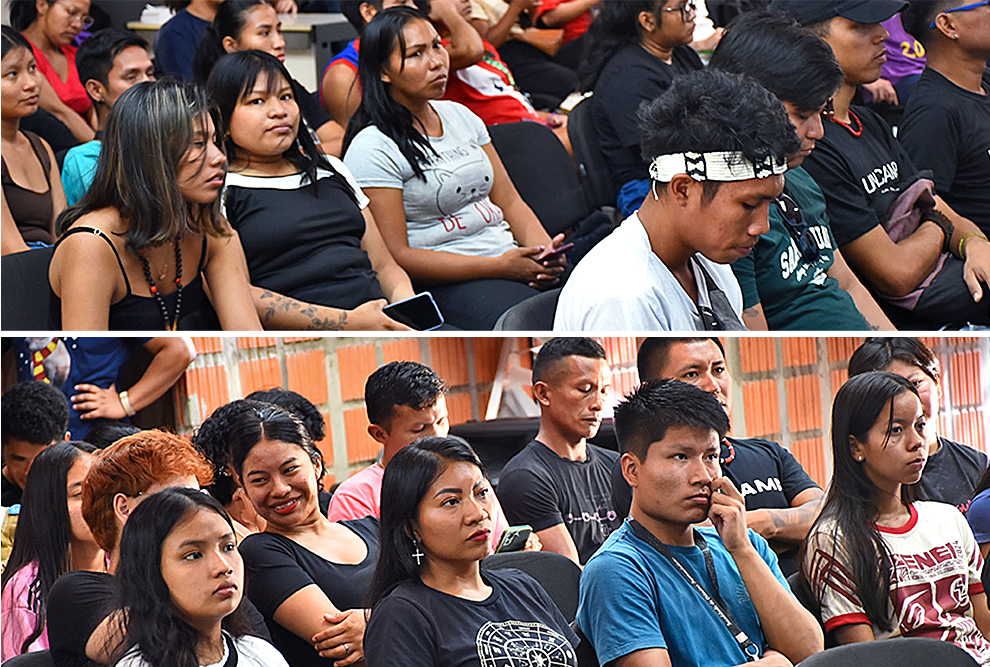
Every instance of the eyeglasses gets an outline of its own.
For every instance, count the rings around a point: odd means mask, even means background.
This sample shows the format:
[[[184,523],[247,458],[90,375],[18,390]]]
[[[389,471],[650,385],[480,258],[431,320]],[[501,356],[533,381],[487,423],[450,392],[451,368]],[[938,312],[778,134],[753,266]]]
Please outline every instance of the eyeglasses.
[[[969,11],[986,5],[990,5],[990,0],[981,0],[981,1],[950,9],[940,12],[939,15],[963,11]],[[936,27],[937,15],[935,20],[928,26],[934,30]]]
[[[680,12],[683,20],[685,23],[694,18],[697,14],[697,6],[692,2],[690,2],[678,7],[666,7],[661,10],[664,12]],[[986,2],[990,2],[990,0],[986,0]]]
[[[84,30],[90,28],[94,24],[94,20],[90,15],[81,13],[78,9],[66,7],[64,10],[70,22],[79,22]]]
[[[803,217],[801,210],[793,199],[786,194],[782,194],[776,201],[781,211],[785,224],[791,236],[796,242],[803,259],[810,264],[816,263],[821,256],[821,251],[808,223]]]

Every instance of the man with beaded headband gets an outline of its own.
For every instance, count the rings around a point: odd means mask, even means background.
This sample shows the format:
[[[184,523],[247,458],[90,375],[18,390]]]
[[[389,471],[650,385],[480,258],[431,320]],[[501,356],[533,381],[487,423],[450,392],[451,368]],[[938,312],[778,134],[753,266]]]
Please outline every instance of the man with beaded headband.
[[[661,97],[641,109],[639,116],[643,159],[648,162],[652,190],[640,209],[586,256],[576,268],[561,294],[554,322],[554,330],[609,330],[616,331],[741,329],[742,294],[728,264],[750,253],[760,235],[768,230],[768,204],[782,193],[787,155],[798,152],[799,141],[779,99],[751,80],[715,71],[699,71],[676,81]]]

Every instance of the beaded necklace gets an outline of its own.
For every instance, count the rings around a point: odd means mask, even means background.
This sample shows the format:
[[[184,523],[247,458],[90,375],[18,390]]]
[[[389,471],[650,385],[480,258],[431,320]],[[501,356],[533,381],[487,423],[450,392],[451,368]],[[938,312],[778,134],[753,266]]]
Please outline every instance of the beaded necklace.
[[[850,109],[848,112],[851,120],[855,123],[856,127],[854,128],[853,126],[835,118],[834,111],[829,103],[829,106],[823,115],[826,119],[843,127],[849,131],[856,139],[862,135],[864,128],[862,123],[856,114]]]
[[[175,280],[177,298],[174,319],[170,321],[167,307],[164,299],[153,278],[149,261],[146,256],[144,247],[138,250],[138,257],[142,265],[145,278],[149,286],[150,290],[160,309],[165,323],[165,330],[176,332],[180,315],[182,298],[182,260],[180,246],[180,241],[177,237],[175,241],[176,275]]]

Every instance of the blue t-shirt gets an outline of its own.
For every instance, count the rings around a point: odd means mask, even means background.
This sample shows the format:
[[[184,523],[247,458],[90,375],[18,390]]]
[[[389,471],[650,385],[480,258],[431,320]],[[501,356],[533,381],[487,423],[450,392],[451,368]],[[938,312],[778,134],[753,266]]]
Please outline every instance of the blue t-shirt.
[[[193,55],[204,32],[211,23],[195,16],[184,9],[176,14],[160,28],[154,47],[154,51],[156,71],[160,76],[170,74],[184,80],[192,81],[194,77],[192,67]]]
[[[64,157],[61,175],[62,182],[68,206],[74,205],[85,195],[92,183],[94,178],[99,156],[102,148],[102,141],[94,140],[69,149]]]
[[[978,543],[983,544],[990,542],[990,487],[977,494],[970,504],[966,517]]]
[[[588,562],[581,578],[577,623],[595,648],[600,664],[605,664],[639,650],[662,648],[667,650],[672,664],[681,667],[719,667],[743,664],[748,660],[737,642],[714,612],[668,560],[636,535],[627,521],[615,531]],[[756,611],[736,565],[713,527],[696,529],[704,536],[712,552],[720,593],[739,625],[754,643],[762,647],[765,641]],[[671,551],[695,579],[711,593],[713,589],[700,547],[671,547]],[[750,540],[786,590],[790,590],[778,566],[776,557],[764,538],[749,529]]]
[[[85,383],[107,388],[112,384],[117,384],[121,370],[129,359],[135,346],[147,344],[150,338],[90,337],[65,337],[63,339],[71,357],[71,369],[67,379],[59,388],[70,402],[70,416],[68,428],[73,439],[78,440],[83,438],[91,429],[104,420],[80,420],[81,413],[71,408],[71,398],[76,392],[74,388],[77,384]],[[31,355],[25,338],[15,338],[14,342],[17,359],[18,381],[34,380]],[[117,391],[125,389],[118,385]],[[130,421],[126,417],[120,421]]]

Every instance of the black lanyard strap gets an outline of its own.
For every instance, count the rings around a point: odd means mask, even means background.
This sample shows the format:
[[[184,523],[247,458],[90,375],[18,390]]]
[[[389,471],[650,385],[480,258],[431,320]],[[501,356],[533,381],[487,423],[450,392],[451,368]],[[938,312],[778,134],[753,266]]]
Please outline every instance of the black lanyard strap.
[[[714,590],[714,598],[691,574],[680,562],[667,546],[662,543],[642,525],[630,517],[630,526],[637,536],[652,547],[668,560],[690,585],[704,600],[722,622],[737,642],[750,663],[760,658],[760,649],[739,626],[730,610],[723,600],[720,594],[717,575],[711,550],[703,536],[694,529],[694,540],[701,550],[705,561],[705,565]]]
[[[238,655],[236,646],[233,640],[228,634],[224,633],[224,639],[228,648],[228,658],[222,667],[236,667],[238,663]]]

